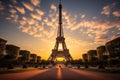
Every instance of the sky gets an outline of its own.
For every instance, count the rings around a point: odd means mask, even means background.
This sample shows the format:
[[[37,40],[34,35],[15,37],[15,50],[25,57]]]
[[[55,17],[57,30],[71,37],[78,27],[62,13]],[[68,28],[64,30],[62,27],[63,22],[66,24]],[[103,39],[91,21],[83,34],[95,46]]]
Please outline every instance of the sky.
[[[7,40],[7,44],[13,44],[20,47],[21,50],[27,50],[38,55],[42,57],[42,59],[47,59],[50,55],[55,45],[57,35],[58,21],[58,10],[59,0],[0,0],[0,38]],[[87,53],[88,50],[92,50],[96,49],[96,47],[103,45],[107,42],[115,38],[120,37],[120,0],[62,0],[63,12],[62,10],[63,21],[63,25],[65,40],[67,47],[68,48],[73,59],[77,59],[82,58],[82,54]]]

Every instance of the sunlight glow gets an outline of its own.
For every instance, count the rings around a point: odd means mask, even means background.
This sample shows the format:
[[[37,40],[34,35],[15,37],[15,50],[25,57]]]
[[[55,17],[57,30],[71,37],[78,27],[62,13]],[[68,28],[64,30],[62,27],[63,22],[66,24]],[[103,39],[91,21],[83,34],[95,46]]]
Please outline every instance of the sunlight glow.
[[[60,43],[58,47],[58,51],[63,51],[62,43]]]
[[[58,61],[64,61],[66,59],[62,57],[59,57],[55,59]]]

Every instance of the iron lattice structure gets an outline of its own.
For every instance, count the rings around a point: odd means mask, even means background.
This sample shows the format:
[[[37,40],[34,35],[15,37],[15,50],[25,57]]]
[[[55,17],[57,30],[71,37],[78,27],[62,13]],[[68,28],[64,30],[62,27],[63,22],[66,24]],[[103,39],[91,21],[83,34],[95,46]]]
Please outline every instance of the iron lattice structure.
[[[52,49],[52,53],[48,59],[49,61],[54,62],[55,62],[55,61],[57,57],[61,57],[66,58],[64,59],[68,62],[72,60],[73,60],[69,52],[69,48],[68,50],[65,42],[65,40],[63,31],[62,22],[62,7],[61,0],[60,0],[59,9],[59,23],[58,30],[57,34],[56,43],[54,47],[54,49]],[[62,45],[62,50],[60,50],[58,49],[60,44]]]

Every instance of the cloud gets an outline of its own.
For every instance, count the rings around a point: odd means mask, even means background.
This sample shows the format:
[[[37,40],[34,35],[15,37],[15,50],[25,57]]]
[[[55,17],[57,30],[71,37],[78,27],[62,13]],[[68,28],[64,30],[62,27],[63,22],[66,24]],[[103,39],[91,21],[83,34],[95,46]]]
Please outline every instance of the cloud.
[[[43,19],[44,22],[46,26],[51,27],[49,28],[56,29],[58,27],[57,18],[55,17],[50,17],[49,19],[47,18]]]
[[[6,19],[11,21],[12,22],[16,22],[17,23],[18,22],[18,18],[19,18],[18,14],[12,14],[10,15],[8,16],[10,17],[6,17]]]
[[[33,6],[28,3],[24,2],[21,3],[25,6],[25,8],[31,11],[33,11],[34,10]],[[36,0],[34,0],[34,1],[35,1]]]
[[[17,4],[17,1],[15,0],[11,0],[13,4]]]
[[[26,13],[23,7],[19,7],[17,6],[15,7],[17,10],[18,11],[22,14],[25,14]]]
[[[35,6],[39,6],[41,0],[31,0],[31,3]]]
[[[4,10],[4,5],[3,7],[1,0],[0,3],[0,11],[3,10]]]
[[[35,12],[30,14],[31,16],[31,18],[29,17],[30,18],[26,17],[22,17],[22,18],[19,22],[21,26],[18,28],[22,30],[22,32],[28,33],[28,34],[33,36],[36,37],[40,37],[49,38],[53,36],[55,31],[52,29],[55,29],[55,27],[54,23],[56,23],[55,19],[52,17],[50,17],[52,18],[48,17],[49,18],[51,19],[48,20],[42,19],[42,17],[44,14],[44,12],[42,10],[36,9]],[[55,20],[52,20],[53,19]],[[40,21],[42,22],[39,22]]]
[[[10,4],[9,5],[9,6],[12,10],[14,7],[14,6]]]
[[[11,4],[10,10],[9,8],[10,16],[6,18],[10,20],[17,21],[20,26],[19,25],[19,29],[21,29],[21,31],[33,36],[36,37],[48,39],[53,38],[51,37],[55,36],[56,29],[57,29],[59,25],[58,24],[58,20],[59,14],[55,11],[57,11],[57,7],[53,4],[51,4],[50,9],[47,13],[40,9],[35,6],[39,6],[38,5],[37,1],[36,4],[31,0],[31,3],[22,2],[22,3],[24,6],[24,7],[16,7],[15,6],[16,10]],[[85,41],[83,45],[82,43],[82,46],[88,46],[84,44],[88,44],[87,43],[91,44],[91,42],[94,43],[98,44],[102,44],[107,41],[107,40],[112,38],[115,35],[106,36],[109,35],[110,30],[114,25],[116,28],[116,29],[120,30],[120,21],[116,20],[99,20],[99,17],[93,17],[93,19],[89,20],[86,19],[87,15],[84,13],[79,13],[79,15],[75,14],[71,14],[65,10],[63,10],[63,28],[77,34],[81,34],[80,35],[79,37],[83,36],[84,37],[88,37],[83,40],[78,39],[72,40],[77,44],[82,42]],[[110,13],[117,17],[119,13],[120,12],[115,11],[111,12],[111,10],[115,4],[112,4],[108,5],[103,8],[103,12],[100,12],[105,15],[110,15]],[[29,12],[26,17],[25,11],[24,8],[25,7],[25,8],[29,10]],[[17,15],[17,11],[21,13],[21,14],[25,14],[24,16]],[[116,32],[116,35],[120,35],[118,34],[120,33]],[[114,30],[115,33],[116,30]],[[77,42],[74,41],[77,40]],[[14,14],[16,15],[13,15]],[[90,40],[92,41],[89,41]]]
[[[80,14],[80,18],[82,19],[85,18],[86,15],[84,14]]]
[[[44,30],[44,26],[42,25],[40,26],[39,27],[39,31],[43,31]]]
[[[40,15],[42,15],[40,16],[44,15],[44,12],[42,10],[36,9],[36,12]]]
[[[84,21],[81,21],[77,23],[76,24],[76,25],[70,28],[72,31],[73,29],[73,31],[78,29],[82,27],[90,28],[95,29],[102,29],[100,30],[105,29],[106,29],[110,27],[112,26],[108,24],[110,24],[110,22],[108,21],[103,21],[95,20],[97,21],[91,20],[92,21],[86,20],[82,20]],[[107,27],[108,25],[109,27]]]
[[[92,38],[93,38],[93,35],[92,34],[88,34],[89,37]]]
[[[26,21],[22,20],[19,21],[19,22],[21,26],[25,25],[26,23]]]
[[[19,21],[19,25],[20,23],[19,29],[23,30],[21,31],[24,32],[35,37],[40,38],[46,38],[44,39],[51,38],[54,34],[56,27],[57,29],[58,23],[56,23],[57,21],[57,15],[55,14],[54,16],[54,12],[56,11],[49,12],[48,14],[50,15],[43,17],[45,18],[42,18],[46,13],[40,9],[38,9],[38,8],[33,10],[35,11],[30,13],[30,17],[27,17],[23,16]]]
[[[21,31],[27,33],[31,35],[35,35],[33,34],[37,33],[37,30],[33,28],[37,28],[36,27],[35,24],[37,23],[34,21],[37,21],[32,18],[22,17],[21,21],[20,19],[19,21],[19,25],[20,23],[19,29],[23,30]],[[33,27],[33,26],[34,26],[35,27]]]
[[[74,28],[73,25],[70,29],[73,31],[78,29],[82,26],[84,26],[84,23],[81,22],[75,25],[74,24]]]
[[[40,34],[35,34],[34,37],[38,37],[39,38],[43,36]]]
[[[36,9],[35,12],[30,14],[32,18],[33,18],[40,21],[41,19],[42,21],[42,15],[43,17],[44,13],[42,10]]]
[[[11,18],[13,19],[13,21],[17,22],[18,21],[18,17],[20,17],[16,14],[12,15],[11,14]]]
[[[52,10],[56,11],[57,9],[57,8],[53,3],[50,8]]]
[[[35,26],[31,26],[28,24],[24,24],[26,25],[20,25],[19,28],[20,30],[21,28],[22,32],[26,33],[35,37],[42,37],[41,33],[39,33],[39,31],[37,27]]]
[[[55,31],[51,29],[49,30],[45,30],[44,29],[43,34],[45,34],[45,36],[48,36],[46,37],[51,38],[54,34]]]
[[[108,5],[103,7],[103,12],[102,10],[101,14],[108,15],[110,14],[110,6]]]
[[[120,17],[120,10],[118,11],[116,11],[112,12],[113,15],[117,17]]]
[[[88,38],[93,40],[94,43],[99,44],[103,44],[109,40],[111,40],[114,35],[119,33],[120,31],[120,21],[118,20],[114,20],[110,21],[112,20],[108,21],[96,20],[90,20],[92,21],[87,20],[83,20],[79,22],[74,25],[75,26],[70,27],[70,30],[74,31],[77,30],[81,30],[79,31],[83,34],[80,35],[85,35],[86,37],[86,34]],[[114,27],[115,27],[115,29],[110,29]],[[114,30],[114,33],[111,33],[111,30],[113,32]]]
[[[115,35],[111,37],[113,38],[111,38],[112,40],[116,38],[120,37],[120,32]]]
[[[37,21],[32,18],[29,18],[23,17],[21,18],[23,19],[18,22],[22,25],[27,25],[25,24],[32,25],[37,23]]]
[[[28,31],[31,30],[31,26],[19,26],[19,29],[23,30],[21,31],[26,33],[30,32]]]
[[[120,25],[119,27],[120,23],[119,24],[120,21],[117,21],[113,20],[115,21],[103,22],[98,22],[97,24],[99,27],[100,24],[104,24],[100,26],[102,27],[100,27],[93,32],[88,32],[90,33],[94,33],[95,35],[95,37],[94,42],[97,43],[98,43],[102,44],[107,42],[107,41],[112,39],[112,38],[116,33],[117,35],[120,30],[119,29]],[[104,27],[106,28],[103,28]],[[114,27],[115,27],[115,28],[114,29]]]
[[[104,6],[102,10],[101,14],[103,14],[107,16],[109,16],[111,12],[111,9],[117,4],[113,3],[112,4]]]
[[[16,14],[18,12],[14,9],[10,9],[9,12],[12,14]]]
[[[35,5],[35,3],[32,3],[34,6],[30,5],[31,4],[24,2],[20,2],[24,5],[22,6],[14,6],[10,4],[9,5],[9,9],[10,7],[9,11],[10,15],[5,19],[18,23],[19,25],[19,27],[18,28],[23,32],[35,37],[50,38],[54,35],[55,30],[58,26],[58,23],[56,23],[58,19],[58,14],[56,14],[55,7],[56,6],[52,6],[55,8],[50,9],[49,14],[48,12],[48,17],[46,14],[44,11],[36,7],[34,10]],[[26,12],[24,8],[24,7],[30,11],[27,15],[26,17]],[[24,14],[24,17],[23,15],[19,15],[18,12],[22,14]],[[37,2],[36,5],[37,7]],[[53,11],[51,10],[54,9]],[[45,17],[44,15],[45,15],[46,15]],[[43,19],[43,15],[44,17]],[[51,11],[53,12],[50,12]]]
[[[77,18],[79,17],[76,15],[72,16],[74,15],[71,16],[67,11],[63,11],[63,23],[64,21],[63,26],[65,26],[69,29],[74,26],[75,26]]]
[[[35,13],[33,14],[32,12],[31,17],[37,20],[41,20],[41,18],[42,20],[41,15]]]

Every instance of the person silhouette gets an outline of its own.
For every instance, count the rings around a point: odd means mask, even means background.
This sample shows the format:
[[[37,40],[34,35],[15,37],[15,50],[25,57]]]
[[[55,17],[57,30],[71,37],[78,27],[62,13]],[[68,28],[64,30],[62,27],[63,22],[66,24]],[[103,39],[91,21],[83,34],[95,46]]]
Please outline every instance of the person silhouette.
[[[60,68],[61,68],[60,64],[59,67]]]

